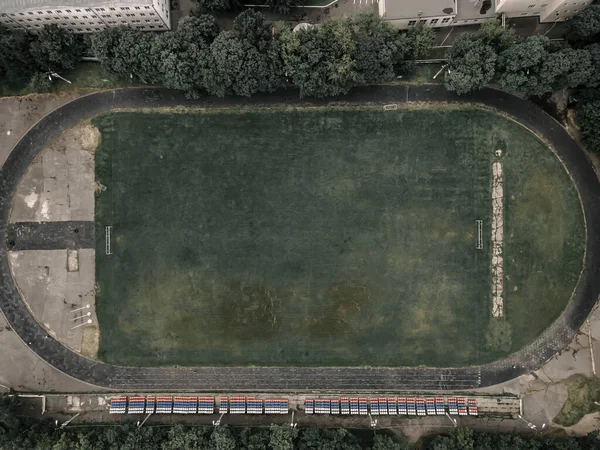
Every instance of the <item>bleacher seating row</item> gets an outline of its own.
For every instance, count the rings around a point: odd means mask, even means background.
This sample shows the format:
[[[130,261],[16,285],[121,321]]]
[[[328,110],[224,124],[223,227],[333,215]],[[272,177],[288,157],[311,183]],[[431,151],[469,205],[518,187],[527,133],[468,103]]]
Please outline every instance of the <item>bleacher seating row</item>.
[[[370,415],[397,415],[420,416],[445,415],[447,410],[444,397],[413,398],[409,397],[369,398],[369,411],[367,409],[367,398],[355,398],[341,397],[340,399],[322,398],[306,398],[305,403],[305,414],[359,415],[365,415],[370,411]],[[467,400],[463,397],[449,397],[448,402],[448,413],[452,415],[465,415],[478,416],[477,401],[472,399]]]
[[[477,400],[463,397],[450,397],[446,400],[442,397],[415,398],[407,397],[375,397],[368,399],[364,397],[342,398],[306,398],[305,403],[305,414],[358,415],[394,415],[423,416],[441,415],[478,416]],[[150,413],[165,414],[215,414],[215,398],[206,396],[157,396],[119,396],[110,401],[109,410],[110,414],[122,414],[126,412],[132,414]],[[253,397],[234,396],[230,397],[223,396],[219,398],[218,413],[243,414],[287,414],[289,410],[289,399],[268,399],[264,400]]]

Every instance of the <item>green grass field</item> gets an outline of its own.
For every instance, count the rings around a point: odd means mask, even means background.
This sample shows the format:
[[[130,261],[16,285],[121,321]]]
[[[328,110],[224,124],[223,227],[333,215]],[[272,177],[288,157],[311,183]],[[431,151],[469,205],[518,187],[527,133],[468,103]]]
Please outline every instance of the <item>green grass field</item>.
[[[96,197],[96,248],[97,310],[101,330],[99,358],[107,362],[128,365],[288,365],[459,366],[494,360],[528,343],[557,318],[568,301],[580,272],[584,243],[584,224],[577,194],[561,163],[541,141],[517,124],[494,113],[472,108],[421,108],[384,112],[379,108],[249,110],[237,109],[172,114],[164,112],[115,112],[93,119],[103,136],[96,157],[96,178],[108,188]],[[495,149],[502,149],[505,174],[505,319],[491,319],[490,271],[491,165]],[[484,250],[475,250],[476,219],[484,220]],[[105,228],[113,225],[112,255],[105,255]]]

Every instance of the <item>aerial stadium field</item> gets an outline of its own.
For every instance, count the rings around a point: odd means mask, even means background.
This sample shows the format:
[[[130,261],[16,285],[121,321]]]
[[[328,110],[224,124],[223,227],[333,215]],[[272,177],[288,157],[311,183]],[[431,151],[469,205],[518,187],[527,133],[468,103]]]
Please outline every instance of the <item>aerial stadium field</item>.
[[[238,108],[197,111],[121,111],[98,116],[92,122],[102,133],[95,160],[96,180],[107,188],[96,193],[96,305],[100,328],[99,358],[105,362],[132,366],[183,365],[214,366],[419,366],[457,367],[499,359],[532,341],[560,315],[571,296],[581,272],[585,240],[585,226],[578,194],[562,164],[549,147],[519,124],[494,112],[473,107],[440,105],[384,111],[382,107],[267,109]],[[503,316],[492,317],[492,163],[503,163]]]

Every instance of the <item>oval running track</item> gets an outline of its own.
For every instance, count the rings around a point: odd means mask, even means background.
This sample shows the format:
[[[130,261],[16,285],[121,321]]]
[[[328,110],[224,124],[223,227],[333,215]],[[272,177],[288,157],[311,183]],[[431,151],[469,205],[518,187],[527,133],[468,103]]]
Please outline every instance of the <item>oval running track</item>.
[[[537,368],[570,343],[591,310],[600,292],[600,257],[598,253],[600,230],[600,183],[587,157],[559,123],[533,104],[504,92],[486,89],[467,96],[458,97],[438,85],[386,86],[356,88],[342,98],[317,100],[298,99],[296,91],[287,91],[245,99],[236,98],[188,100],[180,92],[159,88],[136,88],[94,93],[74,100],[45,116],[17,143],[0,172],[0,236],[3,243],[0,247],[0,307],[12,327],[37,355],[64,373],[91,384],[121,390],[271,391],[334,390],[354,391],[373,390],[457,390],[489,386],[506,381]],[[333,105],[340,104],[385,104],[413,102],[464,102],[481,104],[504,112],[543,138],[554,147],[570,173],[580,193],[587,227],[587,238],[584,268],[571,300],[559,318],[532,343],[503,360],[484,365],[461,368],[382,368],[360,367],[315,368],[291,367],[174,367],[136,368],[110,365],[88,359],[70,350],[51,337],[30,313],[20,296],[11,275],[6,241],[12,197],[20,180],[40,151],[63,131],[83,120],[115,108],[142,108],[182,106],[211,107],[218,106]]]

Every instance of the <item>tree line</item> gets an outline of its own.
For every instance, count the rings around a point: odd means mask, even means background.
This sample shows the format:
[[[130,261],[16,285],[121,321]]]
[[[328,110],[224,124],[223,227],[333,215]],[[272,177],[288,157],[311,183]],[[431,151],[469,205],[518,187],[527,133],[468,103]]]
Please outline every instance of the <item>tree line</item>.
[[[445,84],[448,90],[461,94],[480,89],[492,83],[497,83],[507,90],[537,96],[559,90],[581,86],[597,86],[600,81],[600,53],[588,46],[576,48],[563,41],[553,41],[542,35],[535,35],[524,38],[517,36],[513,29],[502,27],[499,21],[494,19],[483,24],[477,32],[459,36],[447,53],[448,69],[445,78]]]
[[[400,32],[374,14],[363,14],[351,19],[326,21],[322,25],[295,32],[285,24],[267,22],[261,13],[247,9],[235,18],[232,30],[222,30],[211,15],[190,16],[181,20],[176,31],[154,34],[123,27],[106,29],[92,36],[92,50],[107,70],[125,77],[182,90],[194,97],[205,93],[218,96],[233,95],[249,96],[261,92],[271,92],[279,88],[290,85],[297,87],[301,96],[323,97],[345,94],[354,86],[366,83],[377,83],[392,80],[396,73],[409,70],[413,61],[426,55],[431,47],[434,35],[431,28],[419,27]]]
[[[17,415],[19,404],[19,397],[0,396],[0,448],[4,450],[229,450],[414,450],[418,448],[426,450],[600,450],[600,441],[596,432],[583,437],[568,437],[560,438],[553,435],[541,435],[523,437],[516,434],[496,433],[479,433],[467,428],[458,428],[447,434],[431,437],[415,446],[402,437],[393,436],[382,430],[354,432],[343,429],[313,428],[292,428],[287,425],[274,425],[258,428],[218,426],[164,426],[158,427],[146,426],[139,429],[131,423],[115,426],[83,427],[59,429],[50,421],[34,421]]]
[[[204,94],[249,96],[262,92],[271,92],[279,88],[292,85],[298,88],[300,95],[319,97],[345,94],[355,85],[390,81],[399,73],[405,73],[411,69],[415,59],[423,58],[432,46],[434,30],[421,26],[400,32],[374,14],[363,14],[351,19],[326,21],[320,26],[295,32],[285,23],[268,23],[261,13],[246,9],[235,18],[232,30],[223,30],[212,15],[189,16],[181,20],[176,31],[157,33],[140,31],[127,27],[108,28],[90,36],[90,50],[108,71],[135,82],[158,84],[184,91],[194,97]],[[74,68],[85,49],[82,37],[53,25],[44,27],[37,36],[0,27],[0,80],[20,79],[33,76],[33,90],[45,91],[48,71]]]

